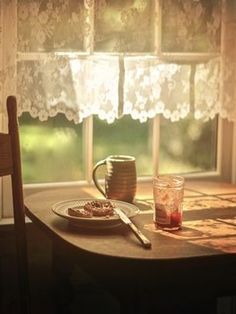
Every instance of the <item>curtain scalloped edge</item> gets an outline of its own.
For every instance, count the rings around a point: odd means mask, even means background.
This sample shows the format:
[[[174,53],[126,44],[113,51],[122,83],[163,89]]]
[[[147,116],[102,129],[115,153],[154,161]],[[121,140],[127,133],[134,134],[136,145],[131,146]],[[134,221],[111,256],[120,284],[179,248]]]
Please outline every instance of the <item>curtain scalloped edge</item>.
[[[74,114],[70,111],[71,112],[64,112],[59,110],[52,113],[46,113],[45,110],[35,112],[35,110],[18,110],[18,114],[19,118],[23,113],[29,113],[32,118],[37,119],[42,122],[54,117],[59,113],[63,113],[68,121],[72,121],[76,124],[82,123],[86,118],[94,116],[98,116],[99,119],[105,121],[109,124],[113,123],[116,120],[118,120],[125,116],[130,116],[133,120],[140,121],[140,123],[144,123],[151,119],[155,118],[156,116],[160,115],[167,120],[170,120],[170,122],[177,122],[183,120],[191,114],[189,110],[189,112],[183,116],[178,115],[178,117],[175,115],[166,115],[164,111],[160,112],[156,112],[153,116],[143,115],[133,115],[132,112],[124,114],[118,117],[118,115],[101,115],[98,113],[91,113],[87,115],[82,117],[78,114]],[[231,114],[228,114],[224,111],[220,110],[210,115],[204,114],[199,118],[195,116],[193,111],[193,119],[206,122],[213,119],[218,115],[223,119],[227,119],[230,122],[236,123],[236,115],[232,116]]]

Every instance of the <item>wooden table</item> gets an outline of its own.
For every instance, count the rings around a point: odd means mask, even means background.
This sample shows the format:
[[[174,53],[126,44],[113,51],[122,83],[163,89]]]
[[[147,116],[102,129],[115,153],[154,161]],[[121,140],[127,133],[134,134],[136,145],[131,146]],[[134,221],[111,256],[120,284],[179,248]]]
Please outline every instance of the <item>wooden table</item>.
[[[62,188],[38,193],[25,198],[26,214],[36,225],[49,234],[56,244],[55,251],[59,251],[60,244],[78,257],[78,262],[90,271],[98,270],[97,275],[107,283],[115,282],[120,283],[120,287],[124,286],[124,281],[148,288],[149,293],[154,289],[160,296],[169,295],[173,293],[181,297],[202,296],[214,297],[222,295],[231,295],[236,294],[236,186],[225,183],[201,182],[190,182],[186,184],[184,207],[184,219],[182,231],[170,232],[155,229],[152,220],[152,188],[150,184],[146,183],[139,184],[138,188],[136,205],[140,208],[141,213],[132,219],[133,221],[152,242],[152,248],[148,250],[143,248],[134,235],[123,225],[110,230],[81,230],[77,227],[71,226],[66,219],[57,216],[52,212],[51,208],[54,203],[64,200],[88,197],[100,197],[99,193],[92,187]],[[66,255],[64,250],[62,255]]]

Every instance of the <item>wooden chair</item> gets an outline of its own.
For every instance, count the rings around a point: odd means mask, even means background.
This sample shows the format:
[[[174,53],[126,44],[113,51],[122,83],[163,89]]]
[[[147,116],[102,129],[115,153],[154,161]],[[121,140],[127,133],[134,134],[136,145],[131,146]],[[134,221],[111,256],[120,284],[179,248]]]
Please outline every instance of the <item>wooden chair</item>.
[[[16,98],[10,95],[7,99],[8,127],[8,133],[0,133],[0,176],[10,175],[12,183],[13,210],[14,212],[14,223],[16,239],[17,262],[18,268],[19,297],[20,313],[25,314],[30,313],[29,300],[28,262],[27,253],[26,231],[25,218],[25,210],[23,198],[23,190],[21,166],[20,147],[17,114],[17,107]]]

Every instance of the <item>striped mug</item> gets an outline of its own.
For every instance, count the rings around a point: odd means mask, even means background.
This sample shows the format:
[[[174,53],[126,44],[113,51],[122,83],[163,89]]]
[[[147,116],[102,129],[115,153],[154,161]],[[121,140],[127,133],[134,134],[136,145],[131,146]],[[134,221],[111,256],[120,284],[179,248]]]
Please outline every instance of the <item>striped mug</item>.
[[[121,155],[111,155],[105,159],[100,161],[94,166],[93,171],[93,181],[95,185],[105,198],[119,200],[131,203],[133,202],[135,197],[137,184],[136,163],[135,157],[131,156]],[[97,179],[96,171],[102,165],[106,166],[105,183],[105,189],[103,189]]]

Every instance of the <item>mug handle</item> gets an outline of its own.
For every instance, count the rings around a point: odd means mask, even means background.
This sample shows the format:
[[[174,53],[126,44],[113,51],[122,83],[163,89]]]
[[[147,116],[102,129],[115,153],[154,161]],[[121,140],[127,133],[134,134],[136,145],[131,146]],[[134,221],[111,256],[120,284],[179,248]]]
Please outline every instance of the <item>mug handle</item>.
[[[104,160],[106,159],[102,160],[98,162],[97,163],[94,167],[93,170],[92,175],[93,181],[96,187],[102,194],[106,199],[106,194],[104,190],[103,190],[101,186],[98,182],[96,175],[96,172],[98,168],[99,167],[106,164],[106,160]]]

